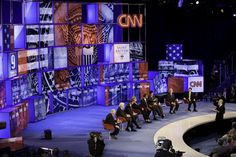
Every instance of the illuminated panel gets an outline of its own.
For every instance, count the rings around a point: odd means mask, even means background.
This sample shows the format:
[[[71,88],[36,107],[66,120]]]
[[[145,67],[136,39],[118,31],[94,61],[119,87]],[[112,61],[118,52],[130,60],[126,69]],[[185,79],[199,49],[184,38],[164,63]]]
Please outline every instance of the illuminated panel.
[[[52,23],[52,2],[49,2],[44,1],[40,2],[40,23]]]
[[[67,48],[65,47],[55,47],[54,49],[53,47],[54,53],[54,66],[55,70],[57,68],[63,68],[67,67]]]
[[[13,77],[17,75],[17,53],[15,52],[10,52],[12,53],[8,53],[8,77]]]
[[[96,4],[87,4],[87,23],[90,24],[98,23],[98,5]]]
[[[137,42],[132,42],[129,44],[130,54],[130,60],[133,61],[139,61],[144,60],[144,48],[142,44],[143,43]]]
[[[68,3],[68,21],[71,23],[81,23],[82,21],[82,5],[78,3],[75,3],[71,2],[73,3]]]
[[[87,45],[83,47],[83,63],[84,65],[95,64],[98,62],[97,46],[91,46]]]
[[[66,91],[55,91],[53,94],[53,113],[60,112],[67,110],[67,95]]]
[[[79,88],[77,87],[82,87],[82,67],[75,67],[77,68],[69,69],[69,79],[70,85],[71,87],[75,87]]]
[[[39,58],[40,66],[41,69],[52,69],[53,67],[53,55],[52,57],[53,53],[52,50],[47,48],[43,48],[39,50],[40,56]]]
[[[75,25],[75,24],[73,25],[69,25],[68,28],[69,26],[68,31],[69,29],[68,36],[69,36],[68,39],[68,44],[71,45],[82,44],[81,26],[79,25]]]
[[[74,47],[68,47],[68,64],[70,67],[82,65],[82,46],[78,46]]]
[[[110,3],[100,3],[99,6],[99,22],[102,23],[113,23],[114,17],[114,5]]]
[[[130,62],[130,57],[129,48],[129,44],[114,44],[114,63],[125,62]]]
[[[55,71],[54,78],[55,76],[55,86],[57,90],[63,90],[69,88],[69,74],[68,70],[59,70]]]
[[[54,71],[46,71],[48,72],[43,72],[42,75],[42,92],[45,93],[53,92],[55,89],[55,82]]]
[[[69,36],[68,31],[68,25],[56,25],[54,26],[55,28],[55,45],[58,46],[63,45],[67,45],[69,39],[67,38],[69,38],[68,34]]]
[[[53,46],[54,44],[54,36],[53,25],[40,25],[40,47],[44,47]]]
[[[54,5],[54,23],[66,23],[67,21],[67,14],[68,16],[67,11],[67,3],[59,2],[55,2]]]
[[[5,82],[0,82],[0,109],[3,109],[6,105],[6,93],[5,86]]]
[[[99,66],[95,65],[92,65],[88,66],[84,66],[84,86],[91,86],[98,85],[99,81]]]
[[[15,25],[14,28],[14,48],[16,49],[21,48],[25,48],[25,27],[22,25]]]
[[[73,89],[68,90],[68,110],[69,110],[81,107],[83,106],[83,97],[82,90],[77,88]]]
[[[3,46],[3,51],[6,51],[14,49],[14,29],[13,25],[3,25],[2,28],[3,34],[2,32]]]
[[[96,25],[92,25],[84,24],[83,27],[83,36],[82,34],[83,38],[83,44],[96,44],[97,42],[97,29]]]
[[[183,49],[183,45],[181,44],[167,44],[166,47],[166,60],[173,61],[181,61],[183,59],[182,54],[183,50],[181,49]]]
[[[111,25],[98,25],[98,42],[99,44],[104,43],[113,43],[114,41],[114,35],[113,26]]]
[[[38,69],[39,68],[38,57],[38,49],[31,49],[33,50],[29,50],[19,51],[18,54],[18,73],[21,74],[26,74],[28,72],[32,72]]]
[[[38,48],[39,44],[39,26],[37,25],[27,25],[26,28],[26,47],[29,48]]]
[[[37,2],[26,2],[25,5],[25,23],[30,24],[35,23],[39,23],[39,3]]]
[[[168,80],[168,88],[172,88],[175,93],[183,93],[184,91],[184,78],[182,77],[169,77]]]

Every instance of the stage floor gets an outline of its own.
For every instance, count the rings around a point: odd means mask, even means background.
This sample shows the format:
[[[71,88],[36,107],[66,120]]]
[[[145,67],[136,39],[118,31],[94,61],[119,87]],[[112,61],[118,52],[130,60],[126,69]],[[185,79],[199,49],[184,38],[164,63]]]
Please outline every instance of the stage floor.
[[[108,140],[108,132],[103,129],[102,122],[101,120],[105,118],[106,114],[112,109],[116,109],[118,106],[111,106],[107,107],[101,106],[92,106],[84,108],[80,108],[75,110],[63,112],[47,116],[47,119],[34,123],[30,123],[24,131],[22,135],[24,138],[24,143],[28,145],[35,146],[42,146],[52,148],[58,147],[61,151],[65,150],[69,150],[69,151],[73,157],[85,156],[89,155],[87,140],[89,136],[89,132],[94,131],[101,131],[105,140],[105,145],[104,156],[121,157],[135,157],[154,156],[155,152],[155,146],[153,141],[154,135],[160,128],[170,123],[183,119],[196,116],[210,114],[215,114],[212,110],[214,107],[211,102],[198,102],[197,105],[198,112],[186,112],[187,105],[181,103],[179,110],[176,114],[172,115],[168,114],[169,107],[163,107],[166,117],[163,119],[159,119],[150,124],[143,124],[143,118],[140,116],[141,121],[140,121],[142,128],[136,132],[131,132],[121,131],[118,136],[118,140]],[[43,135],[43,131],[47,129],[52,129],[53,139],[51,140],[42,140]],[[236,111],[236,104],[230,104],[226,103],[226,111]]]

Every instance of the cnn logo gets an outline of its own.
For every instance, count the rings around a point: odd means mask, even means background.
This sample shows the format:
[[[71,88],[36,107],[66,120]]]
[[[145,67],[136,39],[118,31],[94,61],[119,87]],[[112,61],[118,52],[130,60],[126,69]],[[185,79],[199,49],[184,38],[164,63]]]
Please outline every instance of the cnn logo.
[[[120,27],[124,28],[133,27],[137,27],[141,28],[143,25],[143,15],[141,14],[135,15],[137,14],[132,15],[126,14],[122,14],[118,16],[117,21]]]
[[[190,83],[190,87],[202,87],[203,83],[202,81],[191,81]]]

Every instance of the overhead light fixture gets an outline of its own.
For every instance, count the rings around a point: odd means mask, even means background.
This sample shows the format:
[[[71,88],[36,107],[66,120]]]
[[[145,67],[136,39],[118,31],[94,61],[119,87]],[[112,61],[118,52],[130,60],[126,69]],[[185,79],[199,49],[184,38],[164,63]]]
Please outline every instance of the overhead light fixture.
[[[197,6],[199,3],[199,1],[196,1]]]

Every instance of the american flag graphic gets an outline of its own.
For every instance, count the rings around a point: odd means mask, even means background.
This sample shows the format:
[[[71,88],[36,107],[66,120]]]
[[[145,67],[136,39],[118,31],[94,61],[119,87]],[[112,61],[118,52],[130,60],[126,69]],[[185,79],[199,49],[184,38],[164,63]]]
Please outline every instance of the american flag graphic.
[[[85,65],[96,64],[98,60],[97,55],[97,47],[95,46],[87,46],[87,45],[83,47],[83,64]]]
[[[45,1],[41,2],[40,3],[40,23],[52,23],[52,2],[48,2]]]
[[[183,45],[181,44],[167,44],[166,47],[166,60],[173,61],[181,61],[183,59],[182,54],[183,50],[181,49],[183,49]]]
[[[27,50],[19,51],[18,54],[18,73],[21,74],[26,74],[28,72],[32,72],[38,69],[39,68],[38,57],[38,49],[33,49],[31,50]]]

